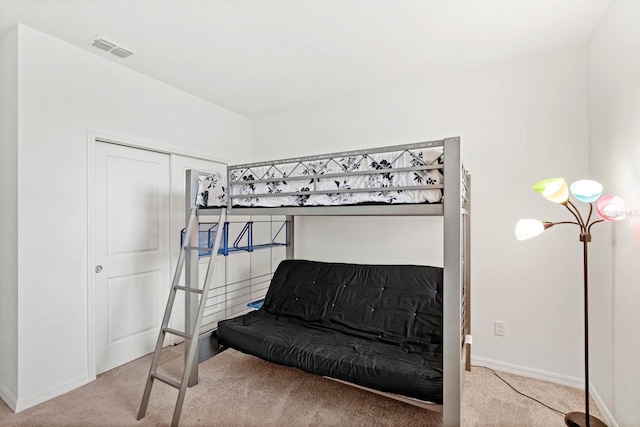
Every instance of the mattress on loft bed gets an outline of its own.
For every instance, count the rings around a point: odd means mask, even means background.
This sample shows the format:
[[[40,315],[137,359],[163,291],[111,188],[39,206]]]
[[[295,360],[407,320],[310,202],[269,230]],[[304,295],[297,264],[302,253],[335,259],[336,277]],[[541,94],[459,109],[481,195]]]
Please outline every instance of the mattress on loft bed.
[[[441,146],[383,152],[329,157],[316,160],[306,160],[283,163],[263,164],[241,168],[229,168],[229,184],[220,174],[201,177],[197,204],[202,207],[226,207],[229,185],[231,189],[233,207],[327,206],[338,206],[368,204],[408,204],[441,203],[443,178],[443,150]]]

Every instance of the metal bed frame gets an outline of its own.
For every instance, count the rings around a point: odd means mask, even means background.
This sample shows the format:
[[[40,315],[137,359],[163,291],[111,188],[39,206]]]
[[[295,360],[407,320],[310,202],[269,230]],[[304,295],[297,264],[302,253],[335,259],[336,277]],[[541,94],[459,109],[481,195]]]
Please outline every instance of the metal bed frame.
[[[289,244],[286,249],[286,259],[294,259],[294,221],[297,216],[444,216],[444,222],[443,369],[443,405],[436,405],[425,402],[407,400],[401,396],[396,396],[400,400],[434,410],[441,411],[444,426],[460,426],[460,404],[463,390],[465,369],[470,370],[470,349],[471,339],[470,314],[470,228],[471,178],[461,162],[460,137],[435,141],[365,150],[353,151],[280,160],[276,162],[259,162],[228,167],[228,188],[232,189],[229,171],[287,163],[312,161],[367,154],[436,147],[443,147],[444,164],[404,168],[408,170],[444,169],[444,186],[416,187],[420,189],[443,188],[443,199],[441,203],[423,204],[390,204],[331,206],[249,207],[233,207],[233,198],[247,196],[228,193],[227,215],[285,215],[289,224]],[[195,170],[188,170],[186,188],[186,218],[190,215],[197,195],[200,173]],[[185,272],[185,283],[198,283],[198,253],[193,253],[186,259]],[[197,294],[185,301],[185,322],[188,330],[194,325],[197,308]],[[197,214],[198,221],[200,216],[219,215],[221,208],[199,208]],[[193,363],[189,386],[197,384],[197,363]],[[373,174],[399,170],[394,168],[372,171],[360,172],[356,174]],[[242,183],[278,181],[276,177],[242,182]],[[328,176],[310,174],[298,179],[326,178]],[[390,191],[416,188],[406,186],[383,188]],[[326,193],[327,191],[311,190],[300,194]],[[377,188],[372,190],[357,189],[353,191],[381,191]],[[341,176],[354,175],[354,172],[341,174]],[[390,397],[395,397],[387,393],[380,393]]]

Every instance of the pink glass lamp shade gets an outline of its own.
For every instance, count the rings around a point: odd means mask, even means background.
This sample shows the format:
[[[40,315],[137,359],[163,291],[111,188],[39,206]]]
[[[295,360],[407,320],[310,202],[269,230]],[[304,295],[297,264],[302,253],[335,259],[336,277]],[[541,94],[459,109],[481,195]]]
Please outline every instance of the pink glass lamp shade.
[[[569,188],[564,178],[550,178],[538,182],[534,184],[533,189],[538,192],[549,201],[560,204],[566,204],[569,199]]]
[[[575,198],[582,202],[589,203],[596,201],[602,194],[603,190],[602,184],[592,180],[580,180],[575,182],[570,185],[570,190]]]
[[[515,232],[516,238],[521,241],[529,239],[535,237],[540,234],[547,229],[554,225],[553,223],[540,221],[535,219],[522,219],[517,222]]]
[[[603,220],[611,222],[623,220],[626,216],[626,203],[619,197],[612,195],[606,195],[599,199],[596,205],[596,210],[598,214]]]

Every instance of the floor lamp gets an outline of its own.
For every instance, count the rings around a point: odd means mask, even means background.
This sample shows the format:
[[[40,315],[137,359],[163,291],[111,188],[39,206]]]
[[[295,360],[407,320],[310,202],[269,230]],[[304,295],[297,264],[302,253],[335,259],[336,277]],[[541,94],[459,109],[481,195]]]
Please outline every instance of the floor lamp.
[[[585,380],[585,412],[571,412],[565,415],[565,422],[567,426],[574,427],[582,426],[593,427],[607,426],[604,422],[589,414],[589,341],[588,318],[588,244],[591,240],[591,228],[594,224],[606,221],[610,222],[623,220],[626,215],[626,209],[624,201],[618,197],[610,195],[602,196],[603,186],[596,181],[588,180],[577,181],[568,186],[564,178],[550,178],[537,183],[532,187],[549,201],[564,205],[576,221],[549,222],[530,219],[524,219],[519,221],[516,226],[516,239],[525,240],[536,236],[554,225],[567,224],[579,225],[580,231],[579,239],[583,244],[584,302]],[[585,219],[581,212],[571,200],[569,192],[579,201],[589,204],[589,212]],[[598,218],[593,218],[594,202]]]

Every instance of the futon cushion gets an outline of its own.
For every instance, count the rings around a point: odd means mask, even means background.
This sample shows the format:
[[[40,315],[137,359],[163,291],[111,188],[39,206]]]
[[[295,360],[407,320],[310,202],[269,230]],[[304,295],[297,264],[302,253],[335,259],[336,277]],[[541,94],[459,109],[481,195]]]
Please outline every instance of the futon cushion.
[[[381,391],[399,394],[441,404],[442,400],[442,370],[441,347],[435,344],[420,344],[404,347],[379,341],[375,341],[318,327],[313,327],[291,318],[271,316],[262,309],[237,318],[221,322],[218,331],[219,340],[230,347],[275,363],[295,367],[310,373],[339,379]]]
[[[221,342],[239,350],[281,364],[297,367],[308,372],[333,377],[368,387],[438,403],[442,403],[442,268],[406,265],[366,265],[318,262],[301,260],[286,260],[280,264],[274,275],[262,309],[237,318],[219,322],[218,337]]]
[[[293,317],[308,323],[314,323],[342,332],[373,339],[381,339],[401,345],[417,342],[442,343],[442,268],[426,266],[404,265],[369,265],[338,263],[329,263],[301,260],[284,260],[278,266],[265,299],[264,310],[273,315]]]

